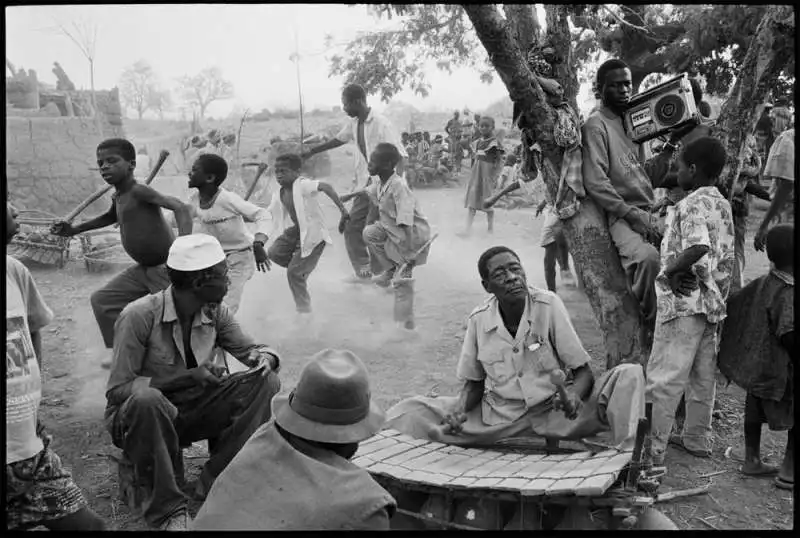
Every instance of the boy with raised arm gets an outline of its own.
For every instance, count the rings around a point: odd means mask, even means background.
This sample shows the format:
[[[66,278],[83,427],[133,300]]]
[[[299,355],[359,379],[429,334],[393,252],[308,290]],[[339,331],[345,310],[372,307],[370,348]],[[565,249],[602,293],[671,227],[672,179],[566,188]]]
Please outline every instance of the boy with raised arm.
[[[97,164],[104,181],[114,187],[111,207],[106,213],[75,226],[63,221],[55,223],[50,231],[54,234],[68,237],[115,224],[119,224],[122,245],[127,254],[136,262],[112,279],[102,288],[91,295],[90,300],[105,345],[110,351],[113,347],[114,325],[122,309],[131,302],[146,295],[165,289],[169,284],[165,263],[174,236],[162,212],[162,208],[174,211],[180,236],[192,233],[192,219],[189,207],[176,198],[164,195],[135,179],[136,155],[134,146],[127,139],[113,138],[102,141],[97,148]],[[101,362],[102,367],[109,369],[111,362],[109,355]]]
[[[342,231],[350,218],[346,209],[330,184],[316,180],[312,180],[300,175],[302,161],[298,155],[285,154],[277,157],[275,164],[275,173],[276,179],[281,188],[274,193],[268,210],[272,216],[274,230],[280,234],[269,247],[268,256],[273,263],[286,268],[289,285],[299,314],[311,314],[311,302],[307,287],[307,281],[310,274],[315,268],[327,243],[333,243],[324,221],[324,215],[317,196],[318,192],[324,192],[342,212],[338,230]]]

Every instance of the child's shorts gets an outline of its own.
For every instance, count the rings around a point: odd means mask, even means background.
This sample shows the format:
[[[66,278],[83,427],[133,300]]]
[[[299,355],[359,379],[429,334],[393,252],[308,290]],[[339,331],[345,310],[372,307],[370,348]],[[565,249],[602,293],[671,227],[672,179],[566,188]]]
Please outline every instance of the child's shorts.
[[[540,245],[541,247],[545,247],[555,242],[563,232],[563,226],[556,212],[549,207],[545,209],[544,216],[544,222],[541,230]]]
[[[746,397],[745,406],[745,422],[755,422],[768,424],[769,429],[773,431],[786,431],[792,429],[794,424],[793,417],[793,396],[792,384],[790,380],[787,386],[784,396],[780,401],[769,400],[760,398],[748,392]]]
[[[36,527],[46,521],[57,520],[75,513],[87,505],[81,491],[73,480],[69,471],[63,467],[59,456],[49,448],[51,437],[43,432],[40,427],[39,435],[43,442],[45,448],[33,457],[6,465],[6,497],[7,529],[23,529]]]

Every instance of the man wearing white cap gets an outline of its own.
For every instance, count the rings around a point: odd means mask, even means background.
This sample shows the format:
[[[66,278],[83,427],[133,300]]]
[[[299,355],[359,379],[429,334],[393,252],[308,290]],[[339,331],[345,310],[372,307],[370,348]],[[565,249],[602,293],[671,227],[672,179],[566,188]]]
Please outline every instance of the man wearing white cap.
[[[223,250],[218,240],[204,233],[178,237],[170,248],[166,264],[171,284],[166,290],[146,296],[131,303],[123,310],[115,326],[113,361],[107,388],[106,423],[115,444],[134,465],[136,484],[144,485],[143,516],[149,525],[167,530],[185,530],[188,523],[187,496],[180,490],[181,448],[203,439],[209,439],[210,457],[193,488],[194,497],[202,500],[215,479],[239,451],[251,434],[270,419],[270,401],[280,388],[278,376],[279,360],[274,351],[255,342],[244,333],[222,300],[227,291],[227,267]],[[228,376],[215,349],[218,345],[252,370]]]
[[[291,393],[276,396],[272,403],[274,420],[260,427],[216,481],[192,525],[193,530],[389,530],[389,520],[396,508],[395,500],[364,470],[349,461],[357,451],[359,443],[373,436],[384,424],[384,414],[371,399],[367,371],[362,361],[350,351],[326,349],[315,355],[302,371],[297,385]]]

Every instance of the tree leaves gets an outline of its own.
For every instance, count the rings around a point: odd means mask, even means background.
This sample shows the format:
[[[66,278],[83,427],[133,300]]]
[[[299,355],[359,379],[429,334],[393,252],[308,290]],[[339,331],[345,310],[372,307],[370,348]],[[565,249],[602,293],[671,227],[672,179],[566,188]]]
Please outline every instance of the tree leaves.
[[[430,86],[424,72],[425,64],[433,61],[438,68],[450,72],[457,67],[470,66],[482,70],[481,79],[490,81],[492,77],[487,71],[488,59],[476,38],[470,24],[461,7],[457,5],[411,4],[373,4],[368,8],[376,17],[389,19],[396,17],[402,17],[400,29],[375,32],[363,33],[347,45],[343,54],[333,55],[330,59],[330,76],[344,76],[346,83],[360,83],[370,94],[378,94],[383,101],[388,101],[405,87],[422,96],[428,96]]]

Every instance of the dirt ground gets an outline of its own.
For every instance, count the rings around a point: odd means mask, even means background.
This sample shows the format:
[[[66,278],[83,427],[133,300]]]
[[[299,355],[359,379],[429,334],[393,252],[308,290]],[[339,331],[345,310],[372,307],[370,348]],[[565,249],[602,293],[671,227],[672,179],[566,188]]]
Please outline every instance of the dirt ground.
[[[327,204],[335,243],[326,250],[309,283],[316,315],[311,326],[296,325],[293,306],[283,268],[256,275],[249,284],[239,316],[246,330],[281,353],[284,366],[280,376],[285,389],[294,385],[301,369],[311,355],[326,347],[352,349],[369,367],[373,395],[385,409],[405,397],[420,394],[452,394],[456,391],[455,368],[467,314],[485,298],[475,266],[480,252],[491,245],[504,244],[519,251],[531,284],[544,287],[542,264],[543,251],[537,244],[542,219],[535,219],[532,210],[498,211],[495,234],[490,237],[479,214],[472,240],[458,239],[454,234],[464,224],[463,189],[417,190],[422,209],[440,236],[433,246],[428,264],[416,270],[416,310],[418,329],[414,336],[398,335],[392,325],[392,297],[382,290],[342,283],[351,272],[341,236],[335,232],[335,208]],[[89,293],[103,284],[112,274],[89,274],[79,260],[61,270],[33,268],[34,277],[57,319],[43,331],[44,355],[42,420],[54,438],[53,447],[70,468],[93,508],[115,529],[138,530],[146,528],[117,498],[117,467],[108,457],[113,448],[103,423],[107,371],[99,368],[104,349],[89,304]],[[777,490],[769,479],[748,479],[737,473],[738,463],[723,456],[727,447],[741,448],[743,392],[733,387],[721,391],[722,416],[715,421],[715,444],[712,460],[700,460],[671,449],[668,455],[669,475],[661,491],[711,484],[710,494],[680,499],[659,506],[683,529],[792,529],[794,493]],[[570,312],[574,324],[598,371],[602,370],[603,343],[587,301],[578,289],[564,288],[559,291]],[[771,462],[780,462],[787,434],[765,433],[762,452]],[[752,251],[752,229],[748,241],[748,278],[756,277],[767,270],[766,256]],[[188,453],[187,476],[199,473],[203,449]]]

